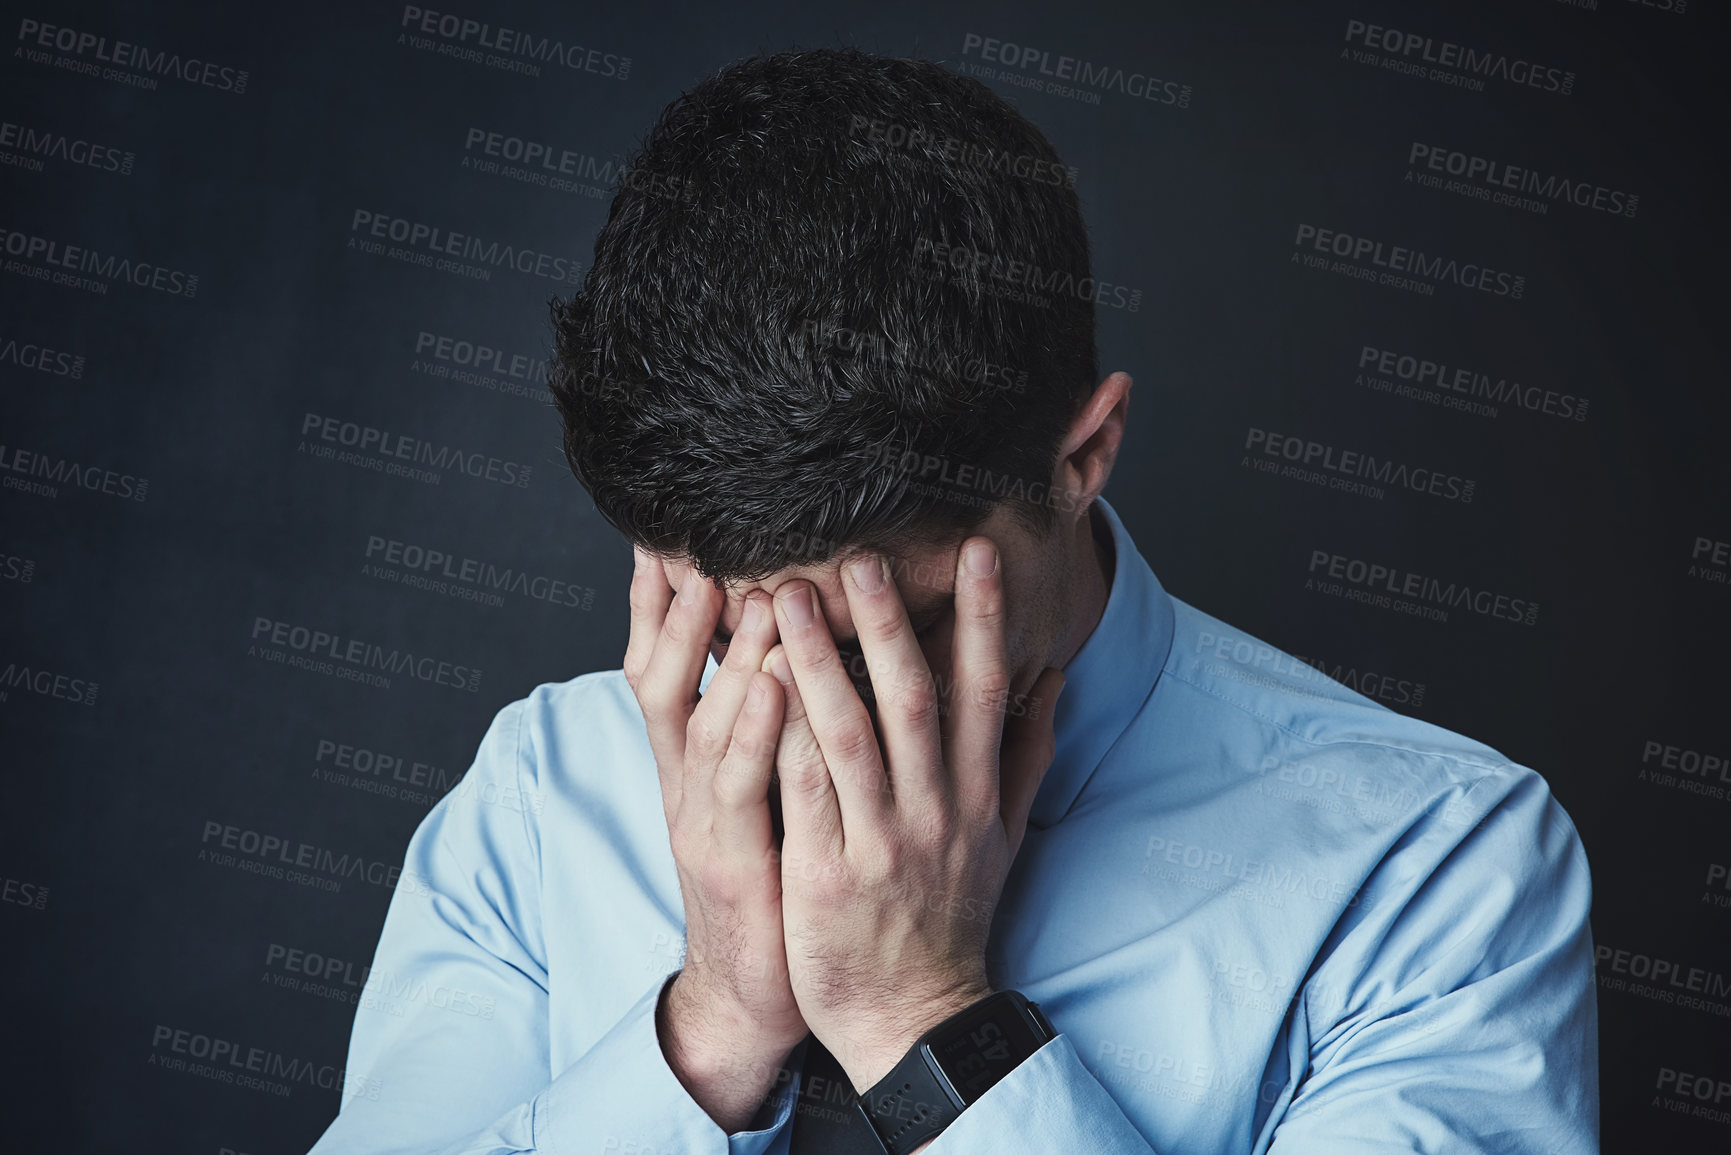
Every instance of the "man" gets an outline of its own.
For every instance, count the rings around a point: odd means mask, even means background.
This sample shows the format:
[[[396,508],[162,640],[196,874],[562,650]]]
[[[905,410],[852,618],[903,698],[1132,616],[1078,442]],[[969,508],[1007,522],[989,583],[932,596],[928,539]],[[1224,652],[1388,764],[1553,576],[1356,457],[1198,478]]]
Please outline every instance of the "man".
[[[427,995],[356,1015],[348,1068],[380,1091],[345,1103],[315,1152],[1160,1152],[1580,1152],[1597,1150],[1596,1034],[1587,865],[1575,830],[1539,775],[1462,736],[1395,714],[1164,592],[1102,494],[1124,439],[1130,377],[1097,372],[1087,237],[1069,174],[1040,132],[982,86],[929,64],[835,50],[758,58],[719,72],[662,114],[612,207],[583,290],[554,309],[566,454],[600,510],[637,547],[625,668],[540,687],[496,715],[462,789],[435,806],[412,839],[369,982]]]

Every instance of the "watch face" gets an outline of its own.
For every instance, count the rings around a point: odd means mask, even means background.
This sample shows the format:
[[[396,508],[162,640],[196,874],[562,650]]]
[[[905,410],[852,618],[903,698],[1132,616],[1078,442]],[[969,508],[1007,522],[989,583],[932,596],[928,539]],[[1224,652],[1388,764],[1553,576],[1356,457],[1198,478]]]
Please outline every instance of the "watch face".
[[[928,1044],[931,1058],[963,1103],[972,1103],[1042,1045],[1042,1041],[1014,1004],[1007,999],[994,998],[971,1010],[941,1037]]]

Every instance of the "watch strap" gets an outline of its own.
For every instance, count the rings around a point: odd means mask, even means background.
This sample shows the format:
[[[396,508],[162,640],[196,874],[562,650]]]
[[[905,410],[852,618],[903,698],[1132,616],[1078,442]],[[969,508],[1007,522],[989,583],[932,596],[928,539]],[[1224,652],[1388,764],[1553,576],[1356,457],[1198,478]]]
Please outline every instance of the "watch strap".
[[[1037,1047],[1056,1035],[1038,1008],[1014,990],[997,992],[982,999],[928,1030],[885,1077],[859,1096],[858,1109],[874,1129],[889,1155],[904,1155],[949,1127],[969,1103],[976,1100],[989,1086],[979,1088],[971,1098],[956,1089],[933,1056],[955,1032],[976,1023],[982,1010],[995,1009],[999,1015],[1025,1023]],[[1017,1064],[1034,1052],[1025,1048],[1013,1057]]]
[[[859,1096],[858,1108],[877,1135],[889,1155],[903,1155],[944,1130],[959,1116],[963,1105],[953,1101],[940,1077],[928,1061],[923,1047],[917,1043],[880,1082]]]

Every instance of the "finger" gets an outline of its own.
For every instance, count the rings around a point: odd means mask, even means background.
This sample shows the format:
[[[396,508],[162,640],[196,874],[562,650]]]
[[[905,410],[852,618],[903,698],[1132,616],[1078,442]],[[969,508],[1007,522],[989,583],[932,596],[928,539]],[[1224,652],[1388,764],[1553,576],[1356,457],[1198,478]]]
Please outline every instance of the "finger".
[[[782,726],[783,701],[782,688],[777,679],[755,668],[746,675],[746,687],[725,753],[710,780],[712,803],[710,827],[717,849],[736,861],[764,861],[772,845],[768,787]]]
[[[952,645],[953,683],[951,745],[947,753],[958,798],[969,806],[999,808],[998,762],[1009,683],[1006,652],[1004,598],[997,549],[988,537],[970,537],[959,552],[956,573],[955,622]]]
[[[677,771],[683,764],[687,725],[698,700],[698,687],[708,659],[708,648],[721,609],[722,593],[694,568],[688,571],[678,594],[669,605],[647,665],[636,689],[656,758]]]
[[[628,645],[623,662],[624,677],[634,690],[648,662],[674,592],[670,587],[660,557],[634,544],[634,571],[629,590],[630,630]]]
[[[783,646],[778,644],[766,656],[763,666],[781,686],[783,698],[782,720],[775,766],[780,782],[784,841],[790,838],[796,851],[824,860],[840,855],[845,843],[841,812],[833,781],[806,713],[804,703]]]
[[[780,585],[774,595],[779,633],[810,724],[837,793],[846,839],[859,832],[868,836],[882,832],[890,815],[889,786],[869,714],[847,675],[810,582],[794,581]]]
[[[844,585],[849,607],[877,705],[875,719],[887,756],[887,771],[896,808],[926,811],[945,802],[949,789],[943,769],[937,686],[909,621],[901,596],[881,555],[867,554],[848,563]]]
[[[734,634],[724,659],[693,711],[685,729],[684,789],[707,789],[702,783],[712,777],[726,754],[750,684],[775,638],[775,626],[767,592],[755,589],[746,595],[739,627]]]
[[[1049,666],[1038,677],[1024,698],[1025,708],[1017,715],[1007,720],[1000,758],[1000,809],[1012,860],[1023,838],[1034,799],[1050,765],[1056,749],[1054,724],[1056,702],[1066,683],[1065,673]]]

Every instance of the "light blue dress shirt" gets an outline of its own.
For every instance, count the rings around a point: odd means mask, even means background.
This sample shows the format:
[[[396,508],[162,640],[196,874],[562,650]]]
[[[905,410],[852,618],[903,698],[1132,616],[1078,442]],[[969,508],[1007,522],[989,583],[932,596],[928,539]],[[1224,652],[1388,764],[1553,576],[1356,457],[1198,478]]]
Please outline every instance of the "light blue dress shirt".
[[[1395,713],[1164,592],[1108,503],[1098,502],[1116,547],[1115,575],[1102,619],[1070,665],[1055,717],[1057,748],[993,922],[987,961],[992,983],[1035,999],[1060,1033],[960,1115],[927,1155],[999,1155],[1014,1152],[1321,1155],[1408,1151],[1573,1153],[1598,1151],[1597,1028],[1586,857],[1570,820],[1538,775],[1469,738]],[[313,1150],[318,1155],[544,1152],[548,1155],[779,1155],[788,1149],[794,1084],[783,1087],[770,1128],[726,1135],[681,1087],[657,1044],[657,995],[681,963],[683,912],[654,766],[637,703],[619,670],[539,686],[497,713],[464,780],[429,813],[412,838],[353,1027],[346,1074],[357,1088]]]

